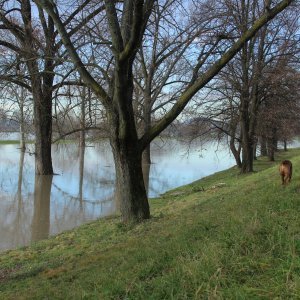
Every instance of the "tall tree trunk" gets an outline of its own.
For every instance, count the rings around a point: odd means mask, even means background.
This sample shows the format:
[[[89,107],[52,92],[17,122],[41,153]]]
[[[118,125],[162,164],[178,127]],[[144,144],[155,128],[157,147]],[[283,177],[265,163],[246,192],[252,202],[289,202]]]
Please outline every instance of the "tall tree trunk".
[[[268,155],[267,146],[267,140],[265,136],[261,136],[260,141],[260,155],[262,156],[266,156]]]
[[[252,137],[250,131],[250,116],[249,112],[250,106],[249,78],[249,51],[248,46],[249,42],[243,46],[241,53],[242,78],[242,83],[240,101],[241,99],[240,108],[240,118],[242,141],[242,164],[241,173],[247,173],[253,171],[253,142]],[[245,1],[242,1],[242,5],[245,5]]]
[[[139,221],[150,218],[150,210],[143,178],[142,165],[142,150],[139,144],[137,130],[135,122],[132,102],[133,90],[133,86],[132,71],[127,62],[117,65],[114,81],[113,96],[113,108],[109,111],[108,116],[110,127],[110,142],[115,162],[116,178],[116,196],[117,200],[120,204],[121,215],[124,222],[135,221]]]
[[[36,140],[35,141],[35,173],[38,175],[52,175],[53,173],[51,150],[52,128],[52,93],[54,74],[54,47],[55,41],[54,24],[50,16],[49,18],[46,39],[46,44],[44,56],[44,68],[42,72],[38,57],[41,55],[36,51],[35,42],[35,31],[32,25],[33,24],[32,20],[31,5],[30,1],[21,1],[21,10],[25,28],[24,45],[23,44],[26,63],[30,76],[34,106],[34,124]]]
[[[277,149],[277,130],[274,126],[274,128],[272,128],[272,134],[270,138],[269,136],[268,143],[268,152],[269,160],[271,161],[275,161],[275,152]]]
[[[34,123],[36,139],[35,142],[35,171],[37,175],[52,175],[53,171],[51,151],[52,125],[52,99],[51,95],[44,96],[40,93],[34,95]]]
[[[253,137],[249,135],[249,125],[248,104],[249,99],[243,99],[242,102],[241,120],[242,140],[242,164],[241,173],[245,173],[252,172],[253,170]]]
[[[125,140],[113,140],[111,137],[110,141],[112,148],[114,157],[116,173],[116,196],[117,200],[120,204],[120,209],[123,222],[134,221],[138,221],[150,218],[150,211],[145,187],[143,177],[141,158],[141,151],[138,150],[137,143],[128,142]]]
[[[268,139],[268,144],[267,142],[268,148],[268,156],[270,161],[275,161],[275,153],[274,148],[272,143],[272,139]]]
[[[21,87],[21,92],[19,104],[20,112],[20,147],[21,151],[25,152],[26,148],[25,139],[25,124],[24,111],[25,93],[24,89],[25,88]]]

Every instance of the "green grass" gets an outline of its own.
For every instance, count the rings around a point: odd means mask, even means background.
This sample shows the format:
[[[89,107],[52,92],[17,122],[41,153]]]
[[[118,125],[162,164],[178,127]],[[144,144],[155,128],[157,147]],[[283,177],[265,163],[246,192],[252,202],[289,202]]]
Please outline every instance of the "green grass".
[[[18,144],[19,146],[20,142],[19,140],[0,140],[0,145],[5,145],[14,144]],[[26,144],[34,144],[34,141],[33,140],[30,140],[26,141]]]
[[[18,140],[0,140],[0,145],[15,144],[20,144],[20,141]]]
[[[160,198],[150,200],[152,215],[152,219],[137,225],[122,225],[117,217],[108,218],[94,222],[25,248],[9,251],[0,255],[0,299],[300,299],[300,170],[300,150],[296,149],[286,152],[280,152],[276,163],[272,163],[261,157],[255,164],[255,173],[248,175],[240,175],[235,167],[218,173],[167,193]],[[291,185],[281,187],[278,171],[278,162],[286,158],[291,159],[295,169]]]

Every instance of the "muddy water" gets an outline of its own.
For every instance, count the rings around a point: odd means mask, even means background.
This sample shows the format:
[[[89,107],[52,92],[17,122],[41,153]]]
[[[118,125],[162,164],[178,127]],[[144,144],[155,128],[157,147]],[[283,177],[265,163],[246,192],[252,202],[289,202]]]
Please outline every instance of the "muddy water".
[[[54,170],[59,175],[51,176],[34,176],[34,156],[30,154],[34,150],[29,148],[27,153],[22,153],[18,150],[16,145],[0,145],[0,174],[0,251],[26,245],[30,243],[78,226],[83,223],[116,213],[116,206],[114,200],[114,185],[115,175],[112,155],[108,142],[104,140],[99,143],[90,145],[83,149],[76,144],[54,145],[52,150]],[[144,172],[149,176],[148,193],[149,197],[155,197],[168,190],[191,182],[205,176],[234,165],[234,161],[227,150],[212,144],[201,148],[200,145],[195,145],[188,149],[185,144],[174,140],[163,141],[159,140],[152,144],[152,164]]]

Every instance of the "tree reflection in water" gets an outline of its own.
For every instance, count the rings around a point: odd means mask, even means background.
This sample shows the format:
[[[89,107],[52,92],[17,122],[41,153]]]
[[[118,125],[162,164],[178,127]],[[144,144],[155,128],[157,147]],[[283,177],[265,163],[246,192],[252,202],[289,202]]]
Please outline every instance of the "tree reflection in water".
[[[32,227],[31,241],[37,241],[43,239],[48,238],[50,231],[50,200],[51,190],[53,175],[35,175],[34,198],[34,211],[31,228]]]
[[[1,156],[0,161],[0,250],[12,248],[28,244],[32,241],[38,240],[78,226],[82,223],[115,213],[119,207],[114,200],[115,180],[115,174],[112,155],[108,141],[104,140],[89,147],[80,147],[76,144],[61,144],[52,146],[54,169],[59,175],[51,177],[45,176],[34,176],[34,156],[20,152],[15,145],[0,145]],[[193,181],[219,170],[230,167],[234,162],[227,151],[214,152],[212,145],[201,157],[197,146],[189,151],[189,155],[183,155],[186,151],[186,146],[177,141],[171,140],[161,145],[158,140],[152,144],[151,155],[153,164],[143,165],[143,174],[149,197],[155,197],[168,190]],[[19,164],[14,163],[19,160]]]

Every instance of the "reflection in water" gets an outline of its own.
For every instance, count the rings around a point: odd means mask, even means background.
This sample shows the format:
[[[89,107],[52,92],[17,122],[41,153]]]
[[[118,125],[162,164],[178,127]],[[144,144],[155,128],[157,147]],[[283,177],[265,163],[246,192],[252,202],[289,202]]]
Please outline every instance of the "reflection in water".
[[[84,139],[82,139],[81,145],[79,148],[79,184],[79,194],[80,204],[81,210],[83,207],[83,187],[84,169],[84,162],[85,146],[83,146],[83,143]]]
[[[19,201],[21,201],[22,183],[23,175],[23,171],[24,161],[25,153],[24,151],[20,151],[19,167],[18,178],[18,183],[17,196]]]
[[[115,213],[118,205],[114,202],[115,176],[113,158],[108,141],[104,141],[87,147],[79,147],[75,144],[66,144],[54,145],[52,150],[54,169],[58,176],[34,176],[34,157],[19,151],[14,145],[0,145],[1,156],[0,165],[0,250],[12,248],[23,245],[75,227],[85,222]],[[149,197],[155,197],[164,192],[175,187],[188,183],[222,169],[227,168],[234,164],[234,160],[229,156],[228,152],[222,151],[214,152],[215,146],[210,146],[203,152],[199,153],[197,146],[190,150],[186,156],[186,146],[174,140],[170,140],[162,146],[161,141],[156,141],[151,145],[152,160],[153,164],[143,166],[143,173],[145,184]],[[19,164],[14,163],[19,160]]]
[[[22,190],[23,170],[25,153],[24,151],[20,151],[19,165],[18,178],[18,186],[16,195],[17,205],[17,209],[15,221],[15,240],[19,241],[18,240],[22,237],[22,226],[23,228],[22,219],[23,204],[22,201]]]
[[[34,212],[32,222],[32,232],[31,241],[37,241],[43,239],[48,238],[50,230],[50,198],[53,175],[37,175],[35,176],[34,197]]]

